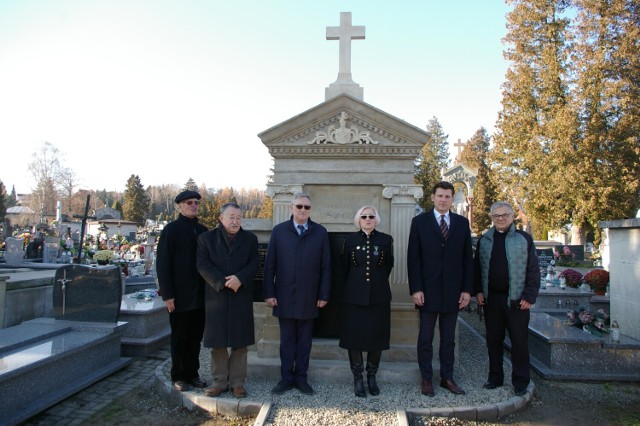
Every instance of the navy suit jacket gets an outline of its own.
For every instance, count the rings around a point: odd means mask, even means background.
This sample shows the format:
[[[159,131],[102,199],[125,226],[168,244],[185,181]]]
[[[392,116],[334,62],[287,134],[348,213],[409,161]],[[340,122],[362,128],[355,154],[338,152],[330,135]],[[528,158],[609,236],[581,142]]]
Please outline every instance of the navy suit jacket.
[[[460,292],[472,292],[473,286],[473,266],[471,234],[468,220],[462,216],[450,212],[450,222],[448,236],[445,241],[432,209],[413,218],[410,229],[407,258],[410,295],[420,291],[424,292],[425,304],[419,309],[432,312],[457,312]]]
[[[291,219],[277,225],[273,228],[265,259],[263,293],[264,299],[277,298],[278,305],[273,308],[273,315],[281,318],[296,319],[312,319],[317,317],[319,313],[317,305],[317,300],[328,301],[331,287],[331,257],[328,233],[323,226],[308,219],[308,230],[300,237]]]

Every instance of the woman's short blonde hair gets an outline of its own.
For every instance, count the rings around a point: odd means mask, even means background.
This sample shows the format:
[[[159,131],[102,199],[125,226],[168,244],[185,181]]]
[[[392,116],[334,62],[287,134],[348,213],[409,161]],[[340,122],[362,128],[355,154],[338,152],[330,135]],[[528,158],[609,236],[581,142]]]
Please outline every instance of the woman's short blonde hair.
[[[361,207],[356,213],[354,217],[354,225],[359,229],[361,229],[360,224],[360,217],[362,214],[364,210],[369,209],[373,211],[375,216],[375,220],[376,226],[380,223],[381,219],[378,212],[376,208],[372,206],[364,205],[366,206]]]

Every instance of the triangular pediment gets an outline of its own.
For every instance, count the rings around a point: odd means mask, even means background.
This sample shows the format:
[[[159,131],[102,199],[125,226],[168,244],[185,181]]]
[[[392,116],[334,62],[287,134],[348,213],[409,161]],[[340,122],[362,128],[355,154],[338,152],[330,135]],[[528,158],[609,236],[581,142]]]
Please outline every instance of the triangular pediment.
[[[416,157],[429,137],[426,132],[412,125],[347,94],[343,94],[326,101],[263,132],[258,135],[269,150],[270,154],[276,158],[280,156],[336,156],[362,154],[377,156],[394,155],[404,155]]]
[[[461,182],[465,184],[469,192],[472,194],[478,172],[476,169],[470,167],[463,163],[457,163],[442,173],[443,180],[453,183]]]

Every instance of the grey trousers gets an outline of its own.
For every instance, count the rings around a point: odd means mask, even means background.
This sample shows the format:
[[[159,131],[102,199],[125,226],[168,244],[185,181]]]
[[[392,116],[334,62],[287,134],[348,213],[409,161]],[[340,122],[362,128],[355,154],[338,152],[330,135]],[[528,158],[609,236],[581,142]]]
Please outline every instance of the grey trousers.
[[[211,348],[211,364],[213,384],[214,387],[224,388],[228,385],[232,388],[240,386],[244,386],[247,376],[247,359],[248,347],[242,347],[238,348],[231,348],[230,354],[228,348]]]

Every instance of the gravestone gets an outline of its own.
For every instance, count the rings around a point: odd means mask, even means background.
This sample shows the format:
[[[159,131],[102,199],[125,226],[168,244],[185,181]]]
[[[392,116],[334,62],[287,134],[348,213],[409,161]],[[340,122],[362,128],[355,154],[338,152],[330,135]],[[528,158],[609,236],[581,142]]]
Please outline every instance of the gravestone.
[[[536,249],[536,253],[538,257],[540,269],[546,271],[548,266],[550,265],[551,260],[554,260],[553,251],[553,249],[548,248],[550,249]]]
[[[43,263],[56,263],[58,257],[60,245],[59,246],[59,241],[50,241],[48,237],[45,241],[43,251]]]
[[[581,261],[585,260],[584,255],[584,246],[582,245],[566,245],[571,251],[571,252],[576,256],[572,259],[576,261]],[[555,250],[562,254],[564,249],[565,245],[555,245]]]
[[[132,360],[121,356],[121,339],[127,323],[117,322],[122,291],[119,267],[93,268],[81,265],[66,265],[56,271],[53,300],[55,318],[43,317],[23,322],[18,325],[0,330],[0,424],[18,424],[124,367]]]
[[[168,312],[162,298],[158,296],[156,288],[151,288],[125,295],[122,299],[120,314],[120,319],[128,324],[122,337],[122,355],[127,356],[145,356],[156,351],[161,347],[169,343],[171,333]]]
[[[597,336],[585,332],[576,327],[567,325],[566,320],[553,317],[545,313],[532,312],[529,327],[529,346],[531,367],[544,378],[566,380],[605,381],[613,380],[626,381],[640,381],[640,342],[630,337],[621,335],[619,342],[613,342],[609,333]],[[505,345],[510,349],[511,343],[507,338]]]
[[[22,238],[18,239],[10,237],[5,240],[5,259],[8,265],[13,265],[20,264],[24,263],[24,241]]]
[[[114,266],[102,268],[96,268],[83,265],[71,264],[57,269],[54,281],[53,300],[54,318],[63,320],[91,322],[102,322],[115,323],[118,319],[123,291],[123,287],[120,269]]]

